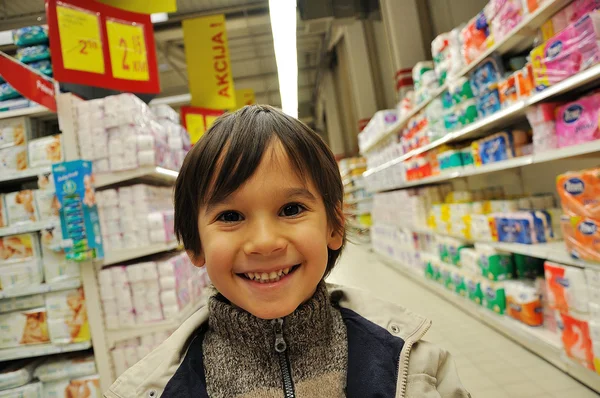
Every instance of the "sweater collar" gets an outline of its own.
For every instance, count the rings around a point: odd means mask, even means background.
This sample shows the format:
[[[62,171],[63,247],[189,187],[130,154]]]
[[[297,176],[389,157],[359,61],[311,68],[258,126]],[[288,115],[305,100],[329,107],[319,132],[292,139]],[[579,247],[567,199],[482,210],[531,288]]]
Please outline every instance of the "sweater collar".
[[[233,305],[221,294],[217,294],[209,299],[209,326],[211,330],[234,344],[239,344],[262,351],[267,350],[274,350],[275,338],[275,330],[272,320],[266,320],[258,318],[248,312]],[[291,314],[283,318],[283,333],[288,347],[298,348],[313,343],[316,337],[320,338],[330,335],[332,326],[333,308],[331,304],[325,283],[321,281],[313,295],[308,301],[302,304]]]

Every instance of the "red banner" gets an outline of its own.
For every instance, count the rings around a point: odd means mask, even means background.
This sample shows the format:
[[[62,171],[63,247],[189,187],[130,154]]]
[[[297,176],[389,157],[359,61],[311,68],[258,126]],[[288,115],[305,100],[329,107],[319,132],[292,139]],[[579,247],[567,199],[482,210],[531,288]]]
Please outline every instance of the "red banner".
[[[225,113],[224,111],[190,106],[183,106],[181,109],[181,117],[183,121],[183,124],[190,136],[190,140],[192,144],[195,144],[201,137],[212,125],[217,118]]]
[[[46,0],[46,6],[54,77],[57,81],[106,88],[115,90],[139,93],[159,93],[160,89],[153,28],[149,15],[136,13],[105,5],[94,1],[82,0]]]
[[[57,111],[57,106],[55,96],[54,80],[30,68],[26,65],[0,51],[0,75],[18,92],[25,97],[55,112]]]

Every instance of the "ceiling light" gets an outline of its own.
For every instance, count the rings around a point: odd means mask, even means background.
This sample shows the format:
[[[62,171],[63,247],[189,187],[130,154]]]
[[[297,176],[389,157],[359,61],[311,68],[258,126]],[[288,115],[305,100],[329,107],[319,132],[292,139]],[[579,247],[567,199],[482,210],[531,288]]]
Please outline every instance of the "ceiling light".
[[[150,15],[152,24],[153,23],[157,23],[166,22],[168,19],[168,14],[166,13],[155,13]]]
[[[274,47],[278,73],[279,85],[282,107],[283,112],[294,117],[298,117],[298,70],[297,57],[296,34],[296,23],[297,19],[296,8],[296,0],[269,0],[270,17],[274,43]]]

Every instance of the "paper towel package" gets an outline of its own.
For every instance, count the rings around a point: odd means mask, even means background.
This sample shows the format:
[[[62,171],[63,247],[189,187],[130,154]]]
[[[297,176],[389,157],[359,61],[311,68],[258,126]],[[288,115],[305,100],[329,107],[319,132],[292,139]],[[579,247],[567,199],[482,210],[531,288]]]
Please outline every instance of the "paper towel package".
[[[588,313],[588,291],[584,273],[582,269],[577,268],[547,261],[544,266],[547,292],[549,305],[563,313]]]
[[[564,350],[568,356],[578,362],[583,366],[588,368],[594,370],[593,362],[594,357],[592,349],[592,342],[590,336],[588,321],[568,314],[561,313],[560,315],[561,319],[562,339]]]

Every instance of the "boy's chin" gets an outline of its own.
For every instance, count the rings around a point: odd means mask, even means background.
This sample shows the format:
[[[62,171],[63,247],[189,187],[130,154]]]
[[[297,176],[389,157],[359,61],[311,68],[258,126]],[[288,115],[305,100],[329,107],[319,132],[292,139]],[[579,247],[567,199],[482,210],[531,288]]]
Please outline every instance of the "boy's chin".
[[[291,304],[285,304],[281,303],[281,305],[273,305],[271,309],[271,305],[267,306],[269,308],[243,308],[248,312],[254,316],[261,319],[268,320],[276,319],[285,317],[293,313],[300,304],[295,305]]]

